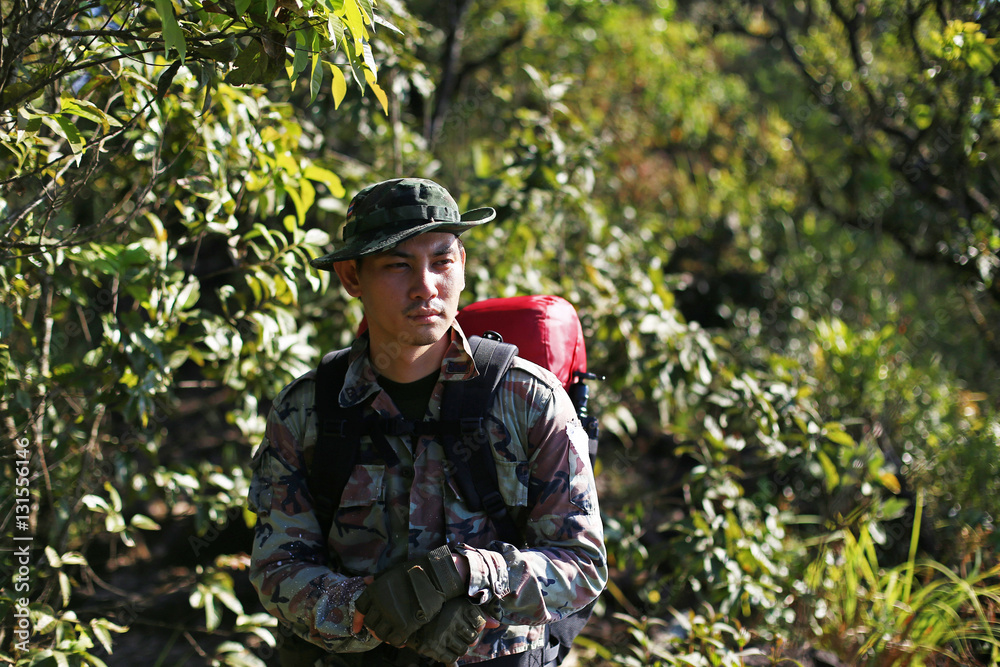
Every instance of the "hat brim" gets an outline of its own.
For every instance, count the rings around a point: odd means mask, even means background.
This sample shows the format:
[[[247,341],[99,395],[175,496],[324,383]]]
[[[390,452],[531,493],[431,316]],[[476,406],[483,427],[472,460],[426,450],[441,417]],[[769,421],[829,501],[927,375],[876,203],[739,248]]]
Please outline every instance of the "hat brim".
[[[421,234],[433,231],[452,233],[458,235],[471,228],[493,220],[496,216],[496,211],[490,207],[483,207],[462,214],[459,222],[431,220],[391,234],[380,234],[370,238],[356,241],[321,257],[310,260],[310,266],[322,270],[332,270],[334,263],[357,258],[388,250],[408,239]]]

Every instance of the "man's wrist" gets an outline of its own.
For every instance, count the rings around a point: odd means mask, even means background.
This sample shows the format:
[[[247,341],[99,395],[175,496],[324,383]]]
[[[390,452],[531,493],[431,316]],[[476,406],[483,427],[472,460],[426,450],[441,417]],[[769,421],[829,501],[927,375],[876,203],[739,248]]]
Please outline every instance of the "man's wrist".
[[[468,581],[468,594],[475,604],[484,604],[495,597],[502,598],[510,594],[508,567],[503,554],[487,549],[476,549],[464,544],[458,544],[453,547],[453,552],[465,558],[469,568]]]

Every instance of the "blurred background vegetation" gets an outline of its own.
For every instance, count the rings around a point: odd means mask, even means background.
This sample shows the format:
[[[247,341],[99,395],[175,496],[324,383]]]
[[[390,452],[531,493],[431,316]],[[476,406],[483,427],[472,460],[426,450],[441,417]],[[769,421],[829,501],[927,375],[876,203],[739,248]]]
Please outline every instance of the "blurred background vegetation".
[[[104,0],[0,0],[0,413],[4,440],[0,519],[4,545],[30,536],[30,646],[16,646],[17,562],[7,545],[0,562],[0,662],[30,665],[263,665],[273,653],[277,633],[246,583],[250,531],[244,506],[250,454],[260,438],[269,401],[286,382],[350,339],[360,308],[306,263],[338,238],[347,202],[360,186],[402,174],[434,178],[458,195],[462,209],[493,204],[499,220],[469,233],[469,300],[527,293],[557,293],[577,305],[585,325],[591,369],[607,377],[591,391],[603,428],[598,471],[613,579],[575,654],[579,665],[988,665],[1000,659],[998,536],[994,523],[1000,511],[1000,206],[1000,3],[995,0],[766,0],[762,1],[452,0],[180,0],[133,4]],[[30,460],[29,524],[14,510],[17,463]]]

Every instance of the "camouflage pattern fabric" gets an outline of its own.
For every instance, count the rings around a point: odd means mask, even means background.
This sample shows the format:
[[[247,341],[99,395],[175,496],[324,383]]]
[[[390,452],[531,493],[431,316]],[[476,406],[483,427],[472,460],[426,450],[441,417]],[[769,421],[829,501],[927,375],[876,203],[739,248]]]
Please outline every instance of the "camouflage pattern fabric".
[[[316,443],[317,420],[314,414],[314,372],[310,371],[282,389],[268,417],[265,436],[254,456],[249,501],[258,518],[252,552],[250,578],[267,610],[290,625],[296,634],[334,653],[370,651],[379,642],[365,630],[356,635],[351,632],[355,601],[365,587],[363,577],[425,554],[443,544],[467,556],[471,569],[469,596],[502,625],[485,633],[481,641],[458,664],[469,664],[544,646],[544,624],[562,619],[597,598],[607,582],[606,553],[593,473],[588,456],[588,438],[563,387],[551,372],[518,358],[503,379],[487,421],[488,435],[497,465],[501,493],[525,532],[526,547],[500,542],[485,514],[468,510],[453,479],[441,445],[428,436],[385,436],[397,460],[387,463],[369,462],[356,465],[327,535],[322,536],[306,485],[305,463]],[[400,414],[378,384],[372,362],[393,350],[369,350],[367,335],[354,342],[340,402],[346,406],[370,400],[370,408],[389,418]],[[439,418],[444,382],[460,382],[476,376],[468,341],[456,324],[424,419]],[[369,437],[364,436],[362,449],[373,447]]]

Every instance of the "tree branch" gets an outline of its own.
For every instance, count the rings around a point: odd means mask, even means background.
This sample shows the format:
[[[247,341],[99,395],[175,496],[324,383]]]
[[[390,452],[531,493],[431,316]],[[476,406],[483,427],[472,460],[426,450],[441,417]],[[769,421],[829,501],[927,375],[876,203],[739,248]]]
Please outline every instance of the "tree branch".
[[[994,357],[1000,360],[1000,343],[997,339],[995,327],[991,326],[982,312],[971,289],[967,288],[962,289],[962,294],[965,300],[971,317],[986,342]]]
[[[38,403],[33,422],[34,444],[38,454],[48,500],[51,506],[53,497],[51,481],[46,461],[44,436],[45,432],[45,416],[49,399],[48,392],[48,383],[50,379],[50,362],[52,334],[54,323],[52,315],[53,291],[51,276],[45,273],[42,283],[42,308],[43,332],[40,351],[39,372],[39,378],[36,388],[36,396]]]
[[[834,96],[823,92],[821,83],[810,73],[808,66],[795,49],[789,27],[781,16],[769,4],[765,2],[762,6],[766,15],[776,24],[778,31],[775,36],[780,38],[785,52],[792,63],[804,78],[810,90],[820,103],[832,109],[848,128],[851,134],[856,136],[856,129],[852,124],[850,116],[846,114]]]
[[[441,122],[452,102],[453,97],[457,88],[457,73],[462,47],[462,37],[464,33],[464,21],[472,0],[455,0],[447,6],[448,14],[448,20],[445,44],[441,58],[441,79],[437,89],[437,94],[432,112],[425,129],[425,139],[432,144],[440,126]]]

